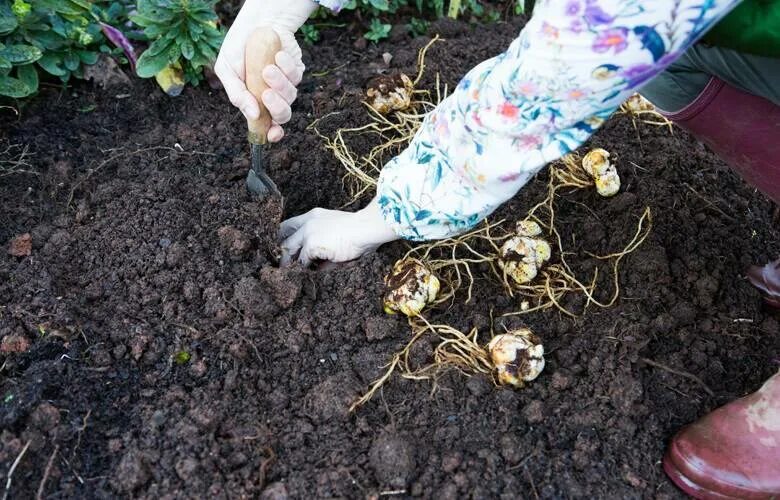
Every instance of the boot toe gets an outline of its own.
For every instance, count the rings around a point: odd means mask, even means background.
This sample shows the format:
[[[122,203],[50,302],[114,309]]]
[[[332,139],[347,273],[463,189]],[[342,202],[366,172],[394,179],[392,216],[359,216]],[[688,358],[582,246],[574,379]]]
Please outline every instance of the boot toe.
[[[705,449],[692,443],[685,436],[687,429],[685,429],[676,436],[670,445],[663,459],[663,468],[669,478],[682,490],[694,498],[712,500],[762,499],[766,497],[749,489],[749,479],[737,471],[729,470],[728,463],[724,464],[722,458],[713,460],[713,456],[717,457],[717,450]]]

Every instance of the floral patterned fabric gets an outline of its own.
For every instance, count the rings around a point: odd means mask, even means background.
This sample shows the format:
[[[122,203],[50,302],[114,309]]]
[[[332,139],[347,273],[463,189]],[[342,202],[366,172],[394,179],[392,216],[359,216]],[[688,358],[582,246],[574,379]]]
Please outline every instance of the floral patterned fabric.
[[[456,235],[473,227],[521,189],[543,166],[580,146],[613,112],[632,93],[663,70],[740,2],[737,0],[539,0],[532,18],[505,52],[476,66],[462,79],[455,91],[430,113],[407,149],[384,166],[378,184],[379,205],[386,221],[400,237],[412,240],[438,239]]]

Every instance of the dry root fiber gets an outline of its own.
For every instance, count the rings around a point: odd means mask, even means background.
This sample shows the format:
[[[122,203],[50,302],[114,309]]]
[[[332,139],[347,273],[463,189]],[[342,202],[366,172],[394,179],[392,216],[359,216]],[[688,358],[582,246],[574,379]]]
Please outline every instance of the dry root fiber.
[[[520,299],[520,310],[511,314],[525,314],[552,308],[572,317],[578,314],[561,306],[561,301],[567,293],[583,293],[587,299],[583,311],[591,305],[608,307],[614,304],[619,294],[619,264],[623,257],[639,247],[651,230],[651,214],[648,207],[640,218],[635,236],[621,251],[610,255],[612,278],[615,288],[609,300],[598,300],[594,295],[599,274],[598,266],[588,281],[579,278],[567,261],[561,237],[555,225],[555,201],[562,190],[594,187],[613,195],[619,183],[614,166],[608,162],[609,153],[601,149],[591,151],[582,159],[575,154],[566,155],[561,161],[551,166],[547,197],[529,210],[526,219],[518,221],[513,232],[505,231],[505,221],[485,224],[479,228],[458,237],[424,244],[410,250],[405,257],[418,259],[439,276],[444,291],[440,299],[452,298],[463,285],[467,286],[466,303],[471,299],[476,265],[487,264],[509,295]]]
[[[619,107],[618,112],[630,116],[635,129],[637,129],[637,122],[643,123],[655,126],[668,127],[670,132],[673,133],[673,123],[658,112],[652,103],[636,92],[632,95]]]
[[[345,169],[344,183],[352,199],[348,204],[354,203],[375,187],[381,169],[385,161],[402,151],[408,144],[421,125],[426,114],[433,109],[447,95],[447,87],[441,88],[437,74],[435,90],[431,91],[416,88],[424,75],[425,65],[425,56],[428,50],[439,39],[437,35],[418,53],[418,74],[414,80],[404,74],[382,75],[370,80],[366,92],[366,107],[369,117],[369,123],[359,127],[338,129],[333,137],[327,137],[319,132],[316,125],[327,119],[327,115],[314,122],[312,126],[317,134],[324,140],[326,149],[330,150]],[[377,144],[366,155],[358,155],[351,145],[352,139],[367,135],[374,136]]]
[[[526,328],[522,328],[494,336],[485,346],[479,343],[477,330],[473,329],[467,334],[447,325],[432,324],[419,316],[414,320],[410,320],[413,336],[403,349],[394,355],[384,374],[373,383],[367,392],[350,406],[350,412],[364,404],[385,384],[396,370],[400,371],[402,377],[417,380],[437,379],[443,371],[453,368],[469,376],[479,374],[490,376],[495,384],[521,388],[539,376],[545,366],[544,349],[539,338]],[[409,353],[417,341],[428,332],[438,337],[439,343],[433,353],[433,362],[420,368],[412,367],[409,361]]]

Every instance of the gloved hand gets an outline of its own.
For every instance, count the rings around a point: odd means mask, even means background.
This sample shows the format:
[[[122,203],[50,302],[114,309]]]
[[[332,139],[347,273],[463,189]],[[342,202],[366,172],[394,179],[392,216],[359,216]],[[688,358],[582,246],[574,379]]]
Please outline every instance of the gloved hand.
[[[380,245],[398,239],[398,235],[385,223],[375,198],[368,206],[356,213],[316,208],[302,215],[288,219],[281,224],[280,234],[282,254],[281,265],[285,266],[297,259],[306,267],[314,260],[321,260],[333,262],[346,262],[357,258],[364,254],[377,249]]]
[[[239,108],[247,119],[257,119],[259,112],[258,103],[246,87],[244,62],[246,41],[253,30],[260,26],[270,27],[275,30],[281,41],[282,49],[276,56],[276,64],[267,66],[263,72],[263,77],[270,88],[263,93],[262,100],[272,117],[273,124],[268,133],[268,141],[278,142],[285,135],[281,125],[289,121],[291,114],[291,105],[297,96],[296,86],[300,83],[305,68],[301,59],[301,50],[294,35],[318,6],[313,0],[247,0],[226,35],[213,69],[221,81],[232,104]]]

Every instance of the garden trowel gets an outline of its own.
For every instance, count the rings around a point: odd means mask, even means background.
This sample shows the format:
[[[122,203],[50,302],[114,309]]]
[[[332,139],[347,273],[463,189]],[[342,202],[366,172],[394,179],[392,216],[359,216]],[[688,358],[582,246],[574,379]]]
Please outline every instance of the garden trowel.
[[[258,120],[248,120],[248,139],[251,151],[251,167],[247,177],[247,188],[253,194],[261,198],[270,195],[282,196],[273,180],[266,174],[263,155],[267,142],[267,135],[272,123],[270,114],[262,102],[262,94],[268,87],[262,76],[263,69],[268,65],[275,64],[275,56],[281,49],[281,42],[275,31],[270,28],[258,28],[250,36],[247,42],[245,53],[245,61],[246,83],[248,90],[253,94],[259,105],[260,114]]]

